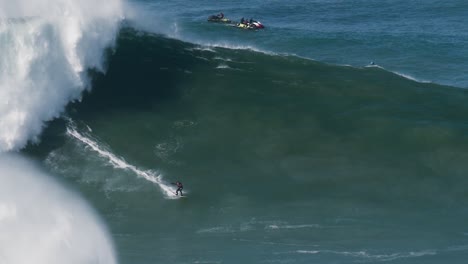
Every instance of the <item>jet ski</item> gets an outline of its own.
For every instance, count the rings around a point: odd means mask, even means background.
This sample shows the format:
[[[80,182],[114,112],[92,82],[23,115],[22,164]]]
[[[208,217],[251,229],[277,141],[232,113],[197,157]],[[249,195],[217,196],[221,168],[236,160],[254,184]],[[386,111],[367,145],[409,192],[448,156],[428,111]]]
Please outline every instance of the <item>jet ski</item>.
[[[224,17],[220,17],[219,15],[213,15],[208,18],[209,23],[210,22],[223,23],[231,23],[231,20]]]
[[[238,23],[233,26],[239,28],[243,29],[254,30],[263,29],[265,28],[263,24],[259,21],[252,21],[251,23],[247,21],[243,23]]]

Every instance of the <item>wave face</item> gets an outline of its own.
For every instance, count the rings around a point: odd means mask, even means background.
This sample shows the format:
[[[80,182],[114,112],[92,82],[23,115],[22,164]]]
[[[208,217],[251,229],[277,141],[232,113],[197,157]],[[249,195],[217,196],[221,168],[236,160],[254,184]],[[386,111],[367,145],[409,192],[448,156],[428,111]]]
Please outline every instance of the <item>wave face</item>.
[[[90,67],[103,71],[103,51],[114,43],[116,35],[122,15],[122,8],[120,0],[103,1],[85,0],[81,1],[63,0],[29,1],[24,0],[14,1],[1,0],[0,5],[0,47],[2,54],[0,61],[0,135],[0,152],[21,149],[29,140],[36,142],[45,122],[59,116],[68,102],[79,99],[82,92],[87,86],[86,72]]]
[[[468,200],[466,196],[468,145],[466,118],[468,111],[468,91],[461,89],[413,81],[378,67],[357,68],[334,66],[296,57],[262,53],[249,50],[200,46],[124,27],[117,38],[115,52],[109,57],[107,73],[91,72],[93,89],[84,93],[82,101],[70,104],[66,112],[68,119],[54,121],[43,133],[41,143],[23,151],[42,161],[45,167],[85,192],[98,211],[102,212],[117,244],[121,263],[183,263],[189,260],[195,263],[327,263],[380,262],[437,264],[442,262],[465,263],[468,242],[466,226]],[[168,183],[181,180],[188,194],[185,199],[167,199],[176,188]]]
[[[117,262],[112,243],[106,230],[94,213],[81,198],[58,184],[25,159],[10,155],[2,154],[0,158],[0,231],[0,263],[9,264],[26,264],[30,263],[45,264],[90,264],[94,263],[107,264],[116,264]]]

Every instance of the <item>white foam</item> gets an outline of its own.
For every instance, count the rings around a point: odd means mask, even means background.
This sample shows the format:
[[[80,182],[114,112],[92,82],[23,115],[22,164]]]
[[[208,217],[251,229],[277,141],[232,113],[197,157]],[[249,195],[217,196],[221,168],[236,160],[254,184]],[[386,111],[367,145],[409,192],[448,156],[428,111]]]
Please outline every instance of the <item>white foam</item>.
[[[220,69],[230,69],[232,68],[225,64],[221,64],[219,65],[215,68]]]
[[[108,160],[113,167],[118,169],[129,170],[136,174],[139,177],[156,184],[162,190],[166,197],[174,199],[179,197],[174,195],[173,187],[163,181],[161,174],[157,174],[151,171],[147,171],[141,170],[135,166],[127,163],[124,159],[115,155],[110,151],[101,146],[98,142],[88,137],[83,134],[79,133],[73,125],[67,126],[67,134],[83,143],[84,144],[102,157]]]
[[[0,264],[61,264],[65,263],[72,264],[89,264],[93,263],[110,264],[116,264],[117,262],[112,242],[106,229],[93,211],[80,197],[61,186],[34,166],[31,162],[16,156],[0,154]]]
[[[320,253],[320,251],[314,250],[298,250],[295,252],[302,254],[316,254]]]
[[[189,41],[195,44],[201,45],[209,47],[219,48],[223,48],[233,50],[249,50],[269,55],[281,55],[279,54],[274,52],[261,49],[253,45],[237,44],[229,43],[225,41],[212,42],[206,41],[199,41],[191,39],[187,39],[184,41]]]
[[[105,48],[113,45],[121,21],[123,17],[121,0],[14,0],[0,0],[0,80],[0,152],[20,149],[26,145],[28,141],[36,142],[45,122],[59,116],[68,102],[80,99],[82,91],[86,89],[88,82],[86,75],[86,69],[93,68],[103,71],[103,52]]]
[[[393,73],[394,73],[400,76],[413,81],[421,83],[433,83],[430,81],[418,79],[410,75],[394,71]]]
[[[180,38],[180,32],[178,23],[177,19],[173,16],[168,15],[162,10],[152,7],[152,3],[145,2],[141,3],[132,0],[131,4],[127,4],[125,7],[126,12],[125,13],[127,19],[131,26],[138,29],[148,33],[161,34],[165,35],[171,38],[178,39]]]
[[[407,79],[410,80],[421,83],[433,83],[430,81],[418,79],[410,75],[394,71],[390,71],[383,67],[376,64],[370,64],[364,67],[369,68],[377,68],[390,72]]]
[[[345,251],[323,250],[296,250],[295,252],[299,254],[321,254],[319,253],[328,254],[332,254],[352,257],[359,258],[368,259],[374,261],[391,261],[397,259],[421,257],[429,255],[435,255],[438,253],[434,250],[425,250],[414,252],[401,252],[386,254],[372,254],[366,251]]]
[[[273,224],[265,227],[267,229],[295,229],[312,228],[321,228],[323,227],[317,224],[311,224],[293,225],[279,225]]]

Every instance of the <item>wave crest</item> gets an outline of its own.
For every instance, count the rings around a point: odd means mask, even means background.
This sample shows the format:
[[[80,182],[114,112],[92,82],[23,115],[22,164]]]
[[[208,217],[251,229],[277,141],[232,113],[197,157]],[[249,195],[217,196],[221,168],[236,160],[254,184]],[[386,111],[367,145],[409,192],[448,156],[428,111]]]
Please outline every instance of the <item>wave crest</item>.
[[[24,0],[14,1],[0,0],[0,48],[2,55],[0,59],[0,124],[0,152],[20,149],[26,145],[28,141],[36,142],[45,122],[59,116],[68,102],[80,99],[82,91],[86,89],[88,82],[86,70],[92,68],[103,70],[103,51],[114,44],[120,23],[123,17],[121,0],[104,1],[96,0],[83,0],[79,1],[65,0],[31,1]]]

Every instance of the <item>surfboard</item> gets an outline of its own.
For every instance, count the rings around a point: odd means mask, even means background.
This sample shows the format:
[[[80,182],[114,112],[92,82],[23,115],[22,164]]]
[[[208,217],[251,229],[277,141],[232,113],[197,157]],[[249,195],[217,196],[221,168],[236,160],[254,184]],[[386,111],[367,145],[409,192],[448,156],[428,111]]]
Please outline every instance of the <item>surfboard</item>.
[[[176,195],[174,192],[174,195],[178,198],[183,198],[188,197],[186,195],[180,196],[182,195]]]

